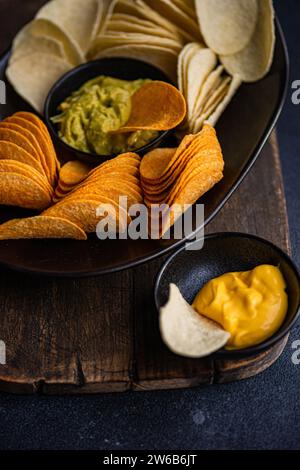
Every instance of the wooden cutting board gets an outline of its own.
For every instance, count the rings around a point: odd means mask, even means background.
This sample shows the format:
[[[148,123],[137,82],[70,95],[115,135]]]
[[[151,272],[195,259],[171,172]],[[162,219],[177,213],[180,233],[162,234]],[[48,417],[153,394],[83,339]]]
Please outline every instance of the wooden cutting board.
[[[246,360],[230,361],[206,359],[200,360],[180,358],[169,351],[161,341],[158,329],[158,318],[153,299],[153,281],[165,258],[162,258],[133,270],[97,278],[72,280],[34,278],[12,272],[0,271],[0,340],[6,341],[7,365],[0,365],[0,390],[18,393],[88,393],[136,390],[170,389],[237,380],[257,374],[271,365],[280,355],[286,343],[287,338],[266,352]],[[253,170],[213,223],[209,225],[207,232],[238,231],[256,234],[270,240],[286,251],[290,252],[286,206],[283,188],[279,154],[275,134],[273,134]]]

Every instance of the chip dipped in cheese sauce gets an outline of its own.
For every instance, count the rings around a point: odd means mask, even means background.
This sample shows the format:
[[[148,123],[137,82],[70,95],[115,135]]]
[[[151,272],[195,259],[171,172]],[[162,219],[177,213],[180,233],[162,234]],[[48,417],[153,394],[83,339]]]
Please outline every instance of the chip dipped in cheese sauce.
[[[285,281],[279,268],[271,265],[261,265],[251,271],[228,273],[212,280],[203,287],[194,300],[193,307],[198,313],[214,321],[223,327],[231,335],[226,347],[228,349],[240,349],[256,345],[271,337],[281,326],[287,314],[288,300]]]

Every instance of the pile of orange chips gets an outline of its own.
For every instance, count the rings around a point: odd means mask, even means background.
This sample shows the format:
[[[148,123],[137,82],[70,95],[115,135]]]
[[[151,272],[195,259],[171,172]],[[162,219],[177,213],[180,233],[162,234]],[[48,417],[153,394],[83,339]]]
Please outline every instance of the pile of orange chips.
[[[90,172],[86,178],[59,202],[44,212],[43,215],[47,216],[64,218],[74,223],[87,233],[95,232],[98,223],[103,215],[111,220],[112,224],[115,222],[117,232],[125,231],[130,220],[127,210],[132,204],[139,204],[143,202],[142,192],[139,181],[139,176],[140,158],[137,154],[131,153],[126,153],[104,163]],[[120,198],[127,197],[127,201],[126,208],[120,205]],[[101,206],[105,209],[101,215]]]
[[[86,178],[91,170],[91,166],[79,161],[75,160],[68,162],[62,166],[59,172],[59,177],[57,186],[55,190],[53,201],[55,203],[62,199],[68,194],[79,184]]]
[[[161,230],[162,235],[170,228],[189,206],[193,205],[203,195],[222,179],[224,166],[222,151],[214,128],[207,123],[198,134],[185,136],[177,149],[162,148],[151,151],[143,158],[140,169],[142,187],[144,194],[144,201],[150,207],[154,205],[164,205],[168,215],[164,220]],[[152,223],[155,222],[152,215]]]
[[[42,210],[46,208],[51,204],[53,195],[53,188],[55,187],[60,166],[51,138],[45,125],[38,117],[31,113],[23,112],[18,112],[0,123],[0,170],[1,174],[0,183],[0,204],[16,206],[29,209]]]
[[[127,210],[131,205],[143,203],[143,199],[139,176],[140,158],[136,153],[126,153],[104,163],[90,172],[82,182],[74,187],[61,201],[45,210],[40,216],[24,219],[18,219],[10,221],[0,226],[0,239],[35,238],[70,238],[83,240],[87,238],[86,233],[96,232],[98,223],[103,219],[108,220],[117,232],[125,231],[131,220]],[[126,206],[120,205],[121,198],[126,197]]]

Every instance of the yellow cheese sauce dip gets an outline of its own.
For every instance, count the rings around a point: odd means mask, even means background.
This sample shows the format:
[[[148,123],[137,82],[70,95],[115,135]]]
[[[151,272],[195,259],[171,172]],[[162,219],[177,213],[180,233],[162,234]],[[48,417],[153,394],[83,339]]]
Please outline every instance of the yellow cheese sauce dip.
[[[194,309],[200,314],[215,321],[231,334],[230,338],[226,346],[227,349],[240,349],[252,346],[260,343],[272,336],[281,326],[287,313],[288,303],[285,280],[279,268],[271,265],[261,265],[251,271],[228,273],[212,280],[203,287],[196,297],[193,304]]]

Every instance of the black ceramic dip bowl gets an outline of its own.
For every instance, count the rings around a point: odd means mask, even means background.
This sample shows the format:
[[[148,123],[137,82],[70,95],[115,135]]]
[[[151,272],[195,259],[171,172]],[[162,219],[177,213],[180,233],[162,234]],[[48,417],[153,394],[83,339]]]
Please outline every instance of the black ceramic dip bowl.
[[[288,298],[288,311],[284,323],[274,335],[260,344],[243,349],[233,350],[222,349],[215,353],[214,357],[229,358],[239,358],[257,354],[269,348],[282,339],[291,329],[299,317],[300,297],[300,279],[298,271],[291,259],[279,248],[267,241],[252,235],[233,233],[222,233],[205,236],[204,248],[194,250],[182,248],[169,257],[162,267],[157,278],[154,291],[156,306],[158,310],[168,301],[170,283],[177,284],[184,298],[191,304],[199,291],[207,282],[228,272],[246,271],[251,270],[259,265],[268,264],[279,267],[286,281]]]
[[[123,58],[106,58],[83,64],[75,68],[70,71],[57,81],[50,91],[45,102],[44,115],[49,130],[56,144],[60,145],[70,153],[74,154],[79,160],[94,165],[98,165],[105,161],[113,158],[118,155],[99,155],[95,153],[89,153],[78,150],[65,143],[59,136],[58,131],[58,125],[54,124],[51,119],[60,113],[58,109],[59,105],[65,101],[73,92],[77,90],[88,81],[101,75],[131,81],[138,79],[147,79],[163,81],[171,83],[171,81],[166,74],[154,66],[139,60]],[[171,131],[159,132],[159,136],[144,146],[133,150],[135,152],[142,155],[159,146],[171,133]]]

